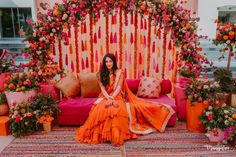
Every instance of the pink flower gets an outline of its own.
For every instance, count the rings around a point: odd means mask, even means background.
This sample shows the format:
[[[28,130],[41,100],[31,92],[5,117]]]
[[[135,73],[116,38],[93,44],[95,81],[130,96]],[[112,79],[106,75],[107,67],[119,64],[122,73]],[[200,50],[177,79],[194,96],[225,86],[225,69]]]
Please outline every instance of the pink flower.
[[[29,117],[33,116],[32,115],[32,113],[28,112],[25,114]]]

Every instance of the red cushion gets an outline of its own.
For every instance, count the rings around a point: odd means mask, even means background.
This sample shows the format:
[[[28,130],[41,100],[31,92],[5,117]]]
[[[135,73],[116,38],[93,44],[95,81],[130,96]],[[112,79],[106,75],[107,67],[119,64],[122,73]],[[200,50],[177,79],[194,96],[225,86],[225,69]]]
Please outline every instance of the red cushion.
[[[170,80],[162,80],[161,83],[161,91],[160,95],[164,95],[170,93],[172,89],[172,86]],[[140,81],[140,79],[128,79],[126,80],[129,88],[134,94],[137,94],[138,88]]]
[[[126,81],[130,90],[135,94],[137,93],[139,84],[140,83],[140,79],[127,79]]]
[[[160,95],[164,95],[170,93],[172,89],[172,86],[170,80],[162,80],[161,85],[161,91]]]

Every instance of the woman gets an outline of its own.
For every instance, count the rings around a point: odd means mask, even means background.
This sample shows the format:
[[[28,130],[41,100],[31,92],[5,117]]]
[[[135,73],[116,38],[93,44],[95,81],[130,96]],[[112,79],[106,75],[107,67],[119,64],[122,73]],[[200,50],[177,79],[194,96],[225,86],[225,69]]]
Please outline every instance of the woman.
[[[90,111],[89,116],[84,125],[77,129],[76,134],[76,139],[82,142],[98,144],[96,143],[103,143],[109,141],[115,146],[119,146],[123,144],[125,140],[129,139],[136,138],[141,134],[147,134],[152,132],[156,130],[163,132],[168,121],[174,112],[172,108],[163,104],[149,102],[145,100],[139,98],[134,95],[129,89],[126,82],[124,82],[124,75],[122,70],[118,69],[116,60],[113,54],[108,53],[104,56],[103,60],[102,69],[98,75],[98,80],[101,90],[99,97]]]

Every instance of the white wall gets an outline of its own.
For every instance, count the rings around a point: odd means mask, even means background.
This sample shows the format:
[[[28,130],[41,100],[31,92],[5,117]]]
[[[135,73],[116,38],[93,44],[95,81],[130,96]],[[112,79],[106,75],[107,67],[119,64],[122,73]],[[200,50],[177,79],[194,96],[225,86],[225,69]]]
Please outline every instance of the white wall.
[[[3,8],[8,8],[12,7],[12,8],[16,7],[18,8],[23,7],[27,7],[31,8],[32,12],[32,17],[34,21],[36,18],[36,7],[35,0],[0,0],[0,7]]]
[[[204,35],[208,35],[210,39],[211,39],[215,38],[216,34],[216,25],[214,22],[214,20],[218,18],[218,12],[217,7],[221,7],[227,5],[236,5],[236,0],[198,0],[198,16],[200,17],[199,28],[199,29],[203,29],[200,31],[198,31],[198,33]]]

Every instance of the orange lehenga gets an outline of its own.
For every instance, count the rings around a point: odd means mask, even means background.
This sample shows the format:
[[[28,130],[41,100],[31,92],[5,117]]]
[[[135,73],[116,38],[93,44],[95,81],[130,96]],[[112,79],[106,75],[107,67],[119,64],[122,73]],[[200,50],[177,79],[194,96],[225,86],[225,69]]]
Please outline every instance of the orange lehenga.
[[[123,88],[115,98],[118,103],[118,107],[110,106],[105,105],[107,100],[104,97],[102,93],[99,96],[99,97],[90,111],[89,116],[84,125],[76,130],[76,140],[81,142],[92,143],[96,144],[105,142],[110,141],[113,145],[118,146],[123,144],[125,140],[136,138],[140,135],[150,133],[156,130],[163,132],[169,119],[174,113],[173,109],[167,105],[160,103],[156,103],[147,101],[143,99],[137,97],[132,93],[128,87],[127,83],[123,81],[124,79],[122,70],[118,69],[120,70],[116,70],[115,76],[110,78],[110,85],[106,87],[107,94],[111,94],[119,84]]]

